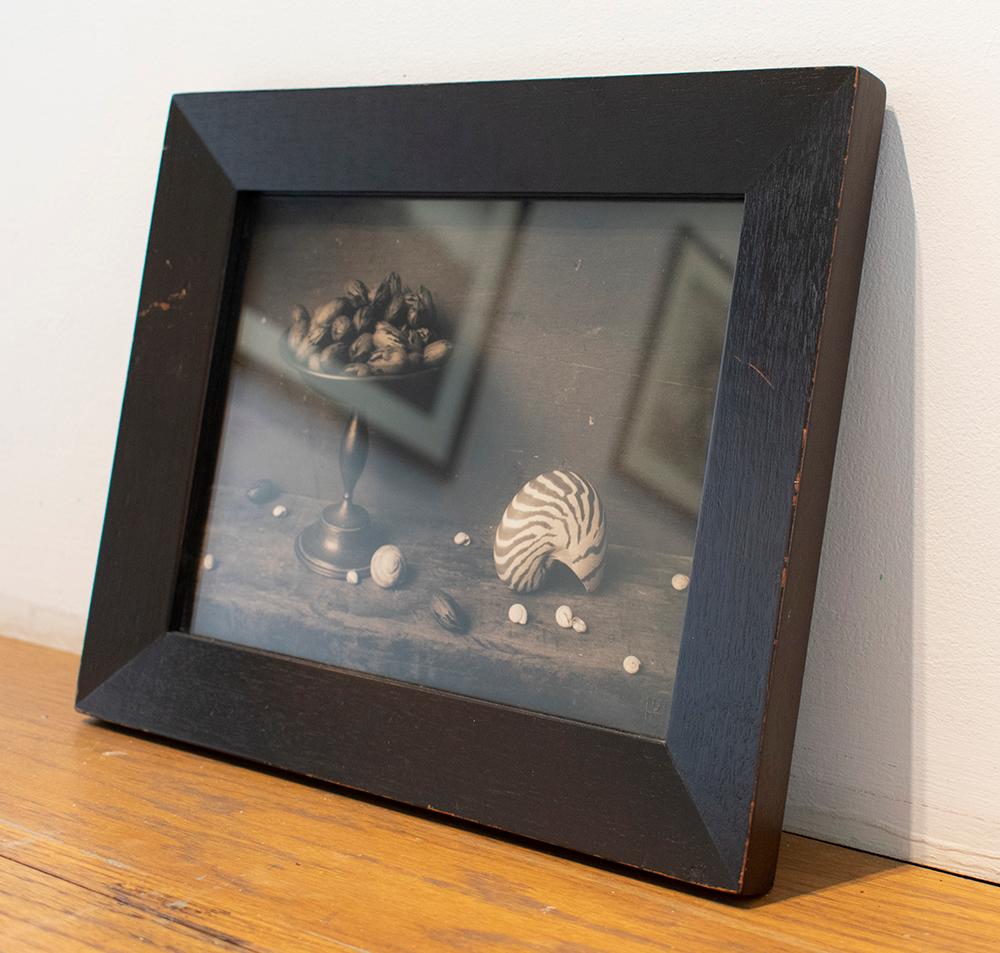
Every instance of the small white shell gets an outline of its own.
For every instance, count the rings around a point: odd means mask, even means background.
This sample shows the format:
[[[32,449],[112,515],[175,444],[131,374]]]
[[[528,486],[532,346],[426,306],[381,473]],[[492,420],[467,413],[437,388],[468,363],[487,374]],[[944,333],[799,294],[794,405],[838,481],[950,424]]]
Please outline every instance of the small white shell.
[[[216,563],[215,556],[208,552],[203,558],[202,563],[203,570],[209,571],[214,570]]]
[[[405,572],[405,561],[399,548],[390,544],[379,547],[373,554],[370,565],[371,576],[374,582],[382,588],[391,589],[398,585],[402,579]]]
[[[525,606],[519,603],[516,603],[511,605],[508,611],[508,617],[511,622],[517,624],[522,625],[526,624],[528,618],[528,614]]]
[[[459,532],[454,535],[453,541],[455,545],[464,546],[469,546],[471,543],[471,538],[467,532]]]
[[[671,579],[671,584],[674,589],[678,591],[683,591],[687,589],[689,584],[689,576],[679,573],[673,575]]]
[[[349,570],[346,574],[346,580],[349,584],[354,585],[359,584],[360,580],[359,573],[355,570]]]
[[[571,628],[573,624],[573,613],[571,608],[567,605],[561,605],[556,609],[555,617],[557,624],[562,628]]]
[[[630,675],[636,674],[641,669],[641,662],[635,655],[628,655],[623,661],[622,666],[625,672]]]
[[[588,630],[587,624],[582,618],[574,616],[571,621],[571,625],[574,631],[581,634],[586,633]]]
[[[287,515],[288,511],[287,507],[282,504],[278,504],[274,506],[271,512],[272,516],[276,518],[281,518]]]

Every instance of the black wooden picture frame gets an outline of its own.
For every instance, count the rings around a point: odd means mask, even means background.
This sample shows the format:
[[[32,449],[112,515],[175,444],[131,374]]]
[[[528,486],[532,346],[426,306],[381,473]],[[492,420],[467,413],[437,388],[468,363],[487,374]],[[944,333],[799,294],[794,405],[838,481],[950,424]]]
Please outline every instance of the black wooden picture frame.
[[[104,720],[296,772],[688,882],[738,894],[762,893],[773,880],[882,121],[885,87],[860,68],[830,68],[418,86],[178,95],[171,104],[105,522],[79,679],[77,709]],[[711,437],[686,618],[667,737],[633,735],[190,635],[184,630],[220,431],[250,196],[259,193],[325,193],[386,196],[603,197],[743,197],[744,219]]]

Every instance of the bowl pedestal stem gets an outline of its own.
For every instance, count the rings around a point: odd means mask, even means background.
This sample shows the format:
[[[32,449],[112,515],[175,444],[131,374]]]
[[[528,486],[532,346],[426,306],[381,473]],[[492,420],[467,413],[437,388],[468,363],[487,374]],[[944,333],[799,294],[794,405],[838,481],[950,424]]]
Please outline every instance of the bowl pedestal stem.
[[[326,577],[343,578],[352,570],[362,577],[369,575],[371,557],[381,541],[367,511],[352,499],[355,487],[367,461],[369,441],[368,427],[355,411],[347,425],[340,445],[339,461],[344,491],[343,500],[338,504],[331,504],[324,508],[319,520],[306,527],[296,539],[295,550],[300,561],[311,571]]]

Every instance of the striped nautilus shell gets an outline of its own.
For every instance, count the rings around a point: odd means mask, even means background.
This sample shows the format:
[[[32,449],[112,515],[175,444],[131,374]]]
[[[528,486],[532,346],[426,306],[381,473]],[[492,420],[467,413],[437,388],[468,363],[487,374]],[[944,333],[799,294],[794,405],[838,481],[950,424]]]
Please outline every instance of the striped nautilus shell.
[[[593,485],[572,471],[554,470],[537,476],[522,487],[507,507],[497,528],[494,544],[494,559],[498,577],[516,592],[528,592],[539,589],[553,560],[563,563],[579,578],[588,592],[595,592],[602,579],[606,553],[606,528],[603,504]]]

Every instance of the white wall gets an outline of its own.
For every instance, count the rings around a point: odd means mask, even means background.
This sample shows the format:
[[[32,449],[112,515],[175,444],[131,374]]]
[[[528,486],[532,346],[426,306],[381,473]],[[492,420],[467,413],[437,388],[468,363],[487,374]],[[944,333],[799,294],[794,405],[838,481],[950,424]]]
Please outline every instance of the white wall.
[[[996,3],[905,0],[726,2],[421,2],[133,2],[35,3],[5,7],[0,61],[3,313],[0,335],[0,631],[62,646],[79,646],[92,580],[168,98],[173,91],[388,83],[861,63],[888,86],[888,112],[787,815],[792,830],[1000,880],[1000,544],[1000,263],[998,178],[1000,73]]]

